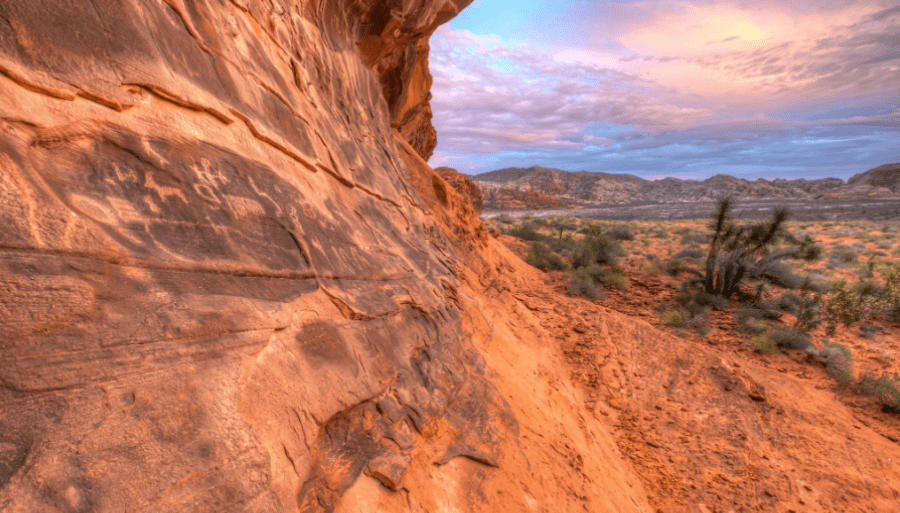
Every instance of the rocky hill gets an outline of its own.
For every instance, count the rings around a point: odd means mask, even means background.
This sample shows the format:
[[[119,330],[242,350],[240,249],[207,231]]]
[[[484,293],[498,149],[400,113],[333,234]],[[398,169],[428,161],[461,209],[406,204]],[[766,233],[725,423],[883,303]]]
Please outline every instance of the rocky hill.
[[[668,178],[650,181],[632,175],[584,172],[571,172],[541,167],[500,169],[472,177],[485,197],[509,195],[511,191],[535,193],[556,198],[560,201],[584,206],[610,204],[689,202],[712,201],[724,195],[731,195],[739,200],[784,199],[809,201],[814,200],[870,200],[900,199],[900,164],[890,164],[861,173],[846,182],[836,178],[810,180],[802,179],[746,180],[724,175],[718,175],[702,181]],[[540,206],[536,203],[523,208],[555,208]],[[512,207],[496,207],[496,209],[508,209]]]
[[[863,188],[867,187],[888,189],[895,193],[900,194],[900,163],[895,164],[888,164],[871,169],[863,173],[855,175],[848,180],[847,184],[851,186]]]

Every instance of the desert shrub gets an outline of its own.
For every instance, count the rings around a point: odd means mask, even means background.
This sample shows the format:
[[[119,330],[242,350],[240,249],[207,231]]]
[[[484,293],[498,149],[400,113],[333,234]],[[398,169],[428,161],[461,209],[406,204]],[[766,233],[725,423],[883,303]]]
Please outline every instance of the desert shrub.
[[[873,337],[875,333],[879,332],[883,330],[880,326],[865,322],[861,322],[859,328],[860,336],[868,339]]]
[[[686,324],[684,318],[681,313],[675,310],[671,310],[663,313],[660,318],[661,322],[669,326],[676,327],[682,327]]]
[[[664,268],[667,273],[671,276],[678,276],[681,271],[685,269],[684,262],[682,259],[674,258],[669,260],[664,264]]]
[[[544,268],[551,270],[564,270],[568,267],[561,257],[554,253],[546,246],[539,242],[535,242],[532,251],[526,256],[524,260],[531,265],[539,269]]]
[[[871,259],[866,262],[862,263],[856,271],[857,276],[862,279],[870,279],[874,277],[874,272],[877,264],[877,260]]]
[[[763,319],[772,320],[778,320],[783,317],[783,313],[780,311],[775,309],[764,303],[758,303],[753,306],[761,312]]]
[[[653,264],[649,263],[641,267],[641,271],[646,273],[655,274],[660,272],[660,268]]]
[[[601,289],[597,287],[594,272],[590,267],[578,267],[570,276],[567,283],[567,289],[570,295],[582,295],[593,298],[599,298],[603,297],[603,293]]]
[[[576,224],[571,223],[567,220],[555,220],[550,222],[550,227],[554,230],[559,232],[558,237],[561,240],[565,231],[570,231],[574,232],[577,228]]]
[[[834,284],[828,298],[826,306],[826,314],[827,326],[826,331],[829,336],[834,335],[838,324],[844,324],[845,327],[849,327],[859,321],[861,316],[857,304],[857,297],[850,288],[845,281],[841,280]]]
[[[708,235],[697,233],[687,233],[680,239],[680,243],[685,245],[702,244],[708,243],[710,239]]]
[[[577,241],[573,238],[571,234],[565,234],[565,236],[558,238],[553,238],[548,241],[549,247],[555,252],[559,254],[571,254],[578,245]]]
[[[824,341],[823,348],[817,351],[818,356],[825,360],[826,370],[843,388],[849,385],[853,382],[854,377],[852,368],[853,368],[854,357],[851,349],[842,343]]]
[[[763,335],[758,335],[748,339],[748,344],[760,353],[773,354],[778,352],[778,347],[775,341],[770,338]]]
[[[710,326],[706,323],[701,324],[697,325],[697,333],[698,337],[702,339],[703,338],[707,335],[708,335],[710,331]]]
[[[693,297],[694,293],[690,288],[682,286],[678,293],[673,297],[674,301],[679,305],[683,307],[693,301]]]
[[[785,293],[773,302],[773,308],[793,314],[798,312],[801,301],[800,296],[792,293]]]
[[[900,412],[900,378],[896,374],[892,376],[885,374],[877,378],[872,373],[865,373],[860,377],[859,388],[864,392],[876,396],[881,404],[887,409],[896,412]]]
[[[724,309],[727,305],[727,301],[723,298],[709,294],[702,290],[693,290],[688,287],[683,287],[674,297],[675,301],[689,313],[692,319],[705,316],[711,309]]]
[[[707,306],[701,305],[694,302],[691,302],[684,306],[692,318],[703,316],[709,312],[710,308]]]
[[[885,283],[879,298],[879,302],[882,310],[891,321],[900,325],[900,265],[894,265],[883,272],[885,280]]]
[[[738,323],[737,327],[738,331],[752,335],[760,335],[768,331],[769,326],[757,319],[750,317],[752,318],[746,318]]]
[[[506,233],[511,236],[524,240],[531,241],[540,241],[545,238],[543,235],[536,231],[532,224],[528,223],[523,223],[523,224],[510,227]]]
[[[701,259],[706,255],[703,251],[699,249],[692,249],[688,248],[680,251],[673,258],[680,259],[684,258],[697,259]]]
[[[727,300],[719,296],[714,295],[700,289],[694,296],[694,302],[701,305],[710,307],[717,310],[724,309],[728,304]]]
[[[787,266],[779,262],[772,261],[764,265],[754,266],[748,274],[751,279],[762,281],[788,289],[798,289],[803,285],[805,278],[796,274]]]
[[[609,273],[603,273],[598,279],[599,282],[604,285],[609,287],[613,287],[620,290],[627,290],[628,286],[627,279],[624,274],[617,272],[611,272]]]
[[[900,275],[887,281],[884,287],[873,281],[864,280],[851,287],[843,280],[839,280],[832,285],[825,308],[827,325],[827,332],[829,336],[834,334],[839,323],[848,328],[864,319],[875,317],[881,314],[887,314],[890,318],[895,311],[895,306],[900,300],[900,293],[895,285],[895,280],[900,280]]]
[[[881,286],[876,282],[869,280],[864,280],[857,283],[853,288],[855,294],[861,298],[875,298],[880,297],[883,291]]]
[[[798,256],[801,259],[805,261],[811,262],[820,260],[825,252],[825,248],[822,244],[813,242],[804,246]],[[804,239],[813,240],[808,235]]]
[[[833,247],[829,257],[828,265],[831,267],[839,267],[854,262],[857,258],[858,250],[845,245],[837,245]]]
[[[636,239],[633,233],[629,228],[625,227],[617,227],[610,229],[607,233],[608,237],[614,240],[621,241],[632,241]]]
[[[765,313],[760,309],[750,305],[748,305],[738,309],[735,313],[735,318],[737,322],[742,322],[750,318],[760,320],[765,317]]]
[[[573,251],[572,258],[572,263],[573,267],[589,267],[595,264],[615,264],[623,253],[621,248],[618,243],[601,232],[594,227],[589,228],[595,228],[586,232],[585,237],[577,246]]]
[[[770,331],[768,335],[778,346],[790,349],[809,351],[813,348],[809,335],[801,331],[785,327],[779,327]]]
[[[822,294],[810,291],[811,287],[805,284],[801,289],[797,309],[795,313],[796,321],[793,327],[796,330],[802,331],[807,333],[819,326],[821,322],[821,312]]]

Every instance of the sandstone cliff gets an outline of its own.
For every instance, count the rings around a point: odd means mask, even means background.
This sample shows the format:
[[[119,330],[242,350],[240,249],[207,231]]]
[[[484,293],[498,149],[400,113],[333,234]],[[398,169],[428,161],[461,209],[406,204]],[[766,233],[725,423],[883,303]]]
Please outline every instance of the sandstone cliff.
[[[0,512],[571,511],[650,511],[642,486],[623,462],[602,423],[584,413],[577,389],[568,380],[557,348],[516,290],[522,282],[541,278],[488,236],[469,203],[424,163],[436,144],[430,121],[427,37],[471,0],[290,1],[268,0],[138,0],[74,2],[16,0],[0,3],[0,438]]]

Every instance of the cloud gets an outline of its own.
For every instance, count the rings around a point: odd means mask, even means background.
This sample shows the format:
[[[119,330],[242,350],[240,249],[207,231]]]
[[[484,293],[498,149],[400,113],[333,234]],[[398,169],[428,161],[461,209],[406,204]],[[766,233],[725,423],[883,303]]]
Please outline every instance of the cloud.
[[[661,102],[653,96],[654,85],[639,77],[603,65],[602,59],[593,59],[589,53],[563,54],[516,48],[514,44],[504,44],[492,38],[480,38],[469,33],[442,27],[432,41],[434,52],[431,62],[434,97],[435,123],[442,144],[454,147],[456,151],[489,152],[530,147],[576,150],[588,144],[596,144],[604,142],[582,132],[591,123],[608,122],[651,130],[662,130],[689,126],[709,115],[705,110]]]
[[[528,166],[537,164],[574,170],[627,171],[649,175],[666,169],[686,173],[708,168],[710,173],[802,173],[801,169],[837,174],[862,171],[859,166],[900,160],[900,100],[895,93],[900,67],[900,8],[884,2],[796,1],[789,4],[764,0],[746,8],[732,2],[596,2],[578,0],[577,36],[557,45],[535,44],[507,37],[477,35],[450,27],[441,27],[432,40],[433,103],[439,142],[434,162],[456,164],[464,171],[486,171],[502,165]]]

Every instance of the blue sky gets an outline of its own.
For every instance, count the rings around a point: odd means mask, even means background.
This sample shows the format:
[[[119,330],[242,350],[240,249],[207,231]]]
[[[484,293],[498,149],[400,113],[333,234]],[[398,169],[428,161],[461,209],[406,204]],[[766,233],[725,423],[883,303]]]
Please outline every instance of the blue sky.
[[[748,179],[847,177],[870,168],[900,161],[900,7],[897,0],[692,1],[476,0],[456,18],[438,30],[431,39],[432,103],[439,144],[429,164],[453,167],[469,175],[506,167],[546,166],[563,169],[627,173],[649,178],[674,177],[700,179],[723,173]]]

